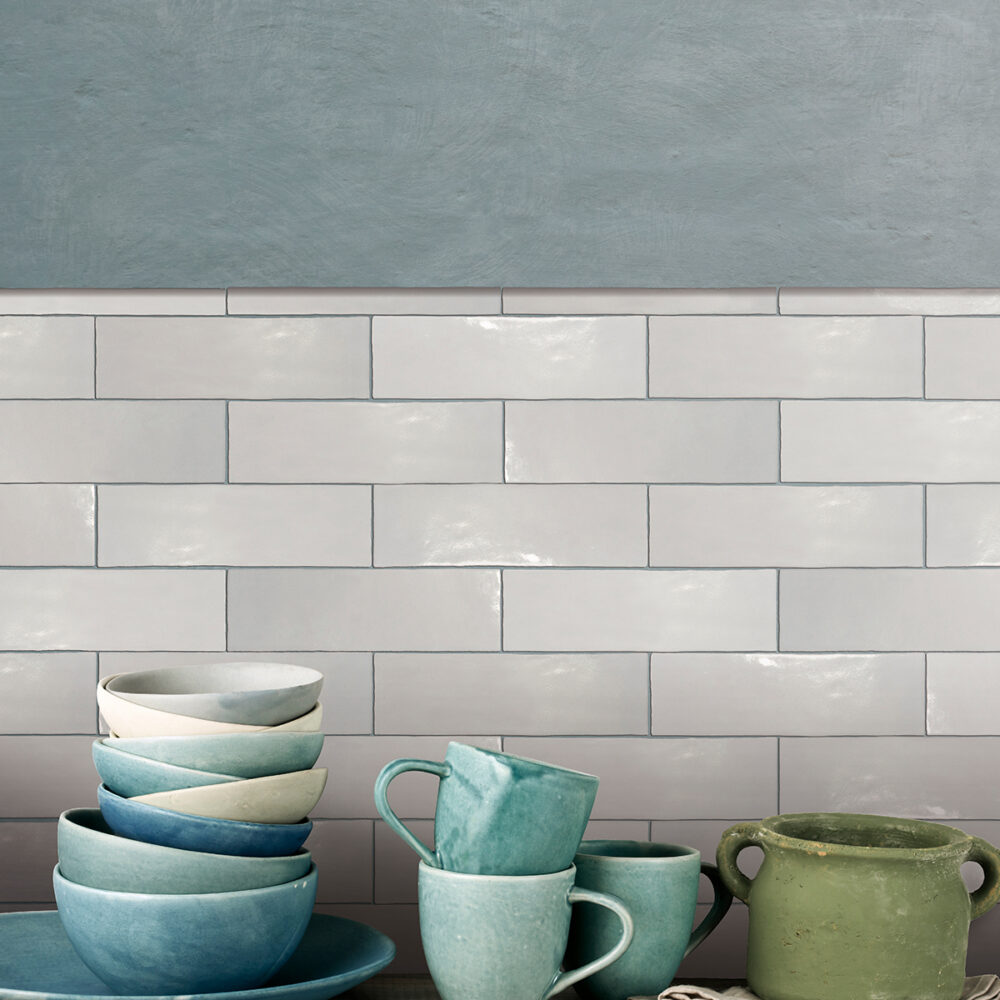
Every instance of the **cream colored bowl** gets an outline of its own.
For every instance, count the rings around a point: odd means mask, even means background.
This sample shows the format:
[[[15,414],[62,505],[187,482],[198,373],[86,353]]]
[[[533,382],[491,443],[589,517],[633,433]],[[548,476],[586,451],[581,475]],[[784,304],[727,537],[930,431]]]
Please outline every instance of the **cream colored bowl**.
[[[308,713],[276,726],[254,726],[209,720],[167,712],[135,703],[119,697],[107,689],[107,685],[117,674],[101,679],[97,689],[98,706],[113,735],[126,738],[137,737],[186,735],[204,735],[224,733],[294,731],[319,732],[322,719],[322,707],[318,702]]]
[[[328,775],[326,767],[232,782],[136,796],[129,800],[173,811],[210,818],[270,824],[296,823],[305,818],[321,797]]]

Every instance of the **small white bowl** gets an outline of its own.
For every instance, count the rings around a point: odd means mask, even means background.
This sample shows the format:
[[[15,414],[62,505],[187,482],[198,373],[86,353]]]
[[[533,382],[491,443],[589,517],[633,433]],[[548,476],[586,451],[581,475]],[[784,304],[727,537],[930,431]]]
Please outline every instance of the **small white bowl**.
[[[296,718],[277,726],[253,726],[234,723],[226,723],[162,711],[129,701],[108,690],[107,685],[117,674],[101,679],[97,689],[97,699],[99,708],[113,735],[126,738],[138,737],[188,735],[205,735],[221,733],[287,731],[319,732],[322,719],[322,707],[318,702],[310,711]]]
[[[306,818],[323,793],[328,775],[326,767],[232,782],[136,796],[129,800],[168,810],[210,818],[270,824],[285,824],[296,823]]]

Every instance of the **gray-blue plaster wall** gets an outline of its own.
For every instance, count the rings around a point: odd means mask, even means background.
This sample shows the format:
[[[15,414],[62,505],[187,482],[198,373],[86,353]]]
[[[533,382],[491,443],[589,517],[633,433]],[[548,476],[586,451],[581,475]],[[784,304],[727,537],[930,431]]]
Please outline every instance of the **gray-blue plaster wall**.
[[[0,0],[0,286],[441,285],[999,285],[1000,7],[994,0],[529,0]]]

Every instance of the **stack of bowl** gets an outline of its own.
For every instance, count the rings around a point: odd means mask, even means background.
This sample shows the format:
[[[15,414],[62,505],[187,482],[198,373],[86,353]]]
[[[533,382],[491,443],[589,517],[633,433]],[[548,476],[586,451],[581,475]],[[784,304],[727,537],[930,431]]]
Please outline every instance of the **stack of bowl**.
[[[113,989],[130,993],[173,994],[253,989],[267,981],[291,955],[305,932],[316,896],[317,870],[303,845],[313,826],[307,815],[323,793],[328,772],[314,766],[322,747],[320,692],[322,674],[309,668],[283,664],[229,663],[206,666],[176,667],[107,677],[98,686],[98,704],[112,734],[93,743],[94,761],[102,781],[98,791],[99,809],[72,809],[60,816],[58,834],[59,863],[54,871],[55,898],[66,933],[84,962]]]

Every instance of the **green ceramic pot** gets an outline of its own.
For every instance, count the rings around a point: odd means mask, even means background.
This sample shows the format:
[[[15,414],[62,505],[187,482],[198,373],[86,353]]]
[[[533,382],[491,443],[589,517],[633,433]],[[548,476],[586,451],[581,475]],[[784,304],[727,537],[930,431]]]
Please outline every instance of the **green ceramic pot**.
[[[765,1000],[958,1000],[962,992],[970,921],[991,909],[1000,897],[1000,852],[987,842],[947,826],[913,820],[867,815],[819,813],[783,815],[736,825],[724,833],[717,851],[718,870],[728,888],[749,906],[748,979],[750,988]],[[750,845],[763,849],[763,862],[756,877],[750,881],[735,865],[739,852]],[[970,896],[960,874],[965,861],[976,861],[986,871],[984,884]]]

